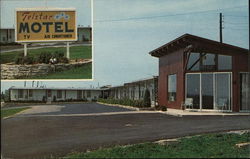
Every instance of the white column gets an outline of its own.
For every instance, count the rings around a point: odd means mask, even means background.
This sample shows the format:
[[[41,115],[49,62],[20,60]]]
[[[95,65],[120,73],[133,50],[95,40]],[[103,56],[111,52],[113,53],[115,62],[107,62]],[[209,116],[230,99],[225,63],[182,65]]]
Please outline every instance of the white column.
[[[67,55],[66,56],[69,60],[70,56],[69,47],[69,42],[65,43],[67,44],[67,49],[66,53]]]
[[[24,56],[27,56],[27,43],[24,43]]]

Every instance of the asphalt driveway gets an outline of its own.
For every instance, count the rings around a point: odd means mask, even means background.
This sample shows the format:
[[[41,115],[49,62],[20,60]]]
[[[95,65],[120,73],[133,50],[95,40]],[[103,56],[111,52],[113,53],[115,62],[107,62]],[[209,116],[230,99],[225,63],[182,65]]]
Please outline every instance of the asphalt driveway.
[[[250,116],[195,116],[175,117],[159,113],[144,113],[136,113],[106,115],[74,116],[74,114],[67,116],[38,116],[19,116],[3,120],[2,121],[2,134],[1,138],[2,150],[2,155],[5,157],[16,158],[44,158],[52,155],[55,156],[63,156],[74,151],[85,151],[99,148],[100,147],[108,147],[114,145],[119,145],[136,143],[159,140],[159,139],[172,138],[203,133],[225,131],[231,130],[250,129]],[[65,110],[61,109],[63,113],[68,113],[65,106]],[[101,107],[106,110],[107,106],[99,105]],[[93,107],[98,106],[93,103]],[[113,108],[112,106],[107,109]],[[125,109],[124,111],[129,111]]]
[[[132,111],[131,109],[121,108],[123,107],[108,106],[96,103],[75,103],[71,104],[66,104],[48,105],[38,105],[34,106],[34,109],[25,112],[17,116],[21,116],[42,115],[52,115],[75,114],[89,114],[98,113],[117,112],[123,112]]]

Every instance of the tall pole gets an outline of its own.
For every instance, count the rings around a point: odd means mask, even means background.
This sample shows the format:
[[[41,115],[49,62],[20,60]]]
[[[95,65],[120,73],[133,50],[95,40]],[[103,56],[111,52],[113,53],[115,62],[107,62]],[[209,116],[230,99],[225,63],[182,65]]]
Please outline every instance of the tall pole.
[[[220,31],[220,43],[224,42],[223,41],[222,36],[222,13],[220,13],[219,23],[220,23],[219,29]]]

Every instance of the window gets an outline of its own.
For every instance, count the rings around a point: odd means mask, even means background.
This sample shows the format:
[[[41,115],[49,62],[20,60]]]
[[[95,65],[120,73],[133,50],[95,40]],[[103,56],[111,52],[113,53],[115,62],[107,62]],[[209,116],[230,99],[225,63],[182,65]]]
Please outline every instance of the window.
[[[51,97],[51,90],[48,90],[47,94],[48,92],[48,97]]]
[[[87,92],[87,97],[91,97],[91,91],[89,89]]]
[[[232,68],[232,57],[230,56],[222,55],[218,55],[218,69],[221,70],[231,70]]]
[[[201,56],[201,70],[205,71],[210,70],[215,70],[216,68],[216,55],[214,54],[202,53]]]
[[[82,91],[81,90],[77,90],[77,99],[81,99],[82,97]]]
[[[187,69],[188,67],[188,71],[189,70],[195,71],[200,69],[200,63],[199,59],[200,57],[200,53],[191,53],[189,59]]]
[[[57,98],[62,98],[62,90],[57,90]]]
[[[168,100],[171,101],[175,101],[176,99],[176,84],[177,86],[176,79],[176,74],[172,74],[174,75],[169,75],[168,78]]]
[[[18,90],[18,98],[23,98],[24,94],[23,95],[23,90]]]
[[[32,97],[33,95],[33,90],[29,90],[29,97]]]

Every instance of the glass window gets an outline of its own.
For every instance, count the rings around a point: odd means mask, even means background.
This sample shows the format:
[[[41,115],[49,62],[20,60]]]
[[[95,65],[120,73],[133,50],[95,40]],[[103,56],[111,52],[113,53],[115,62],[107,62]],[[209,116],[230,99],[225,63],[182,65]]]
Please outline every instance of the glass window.
[[[23,98],[23,94],[24,96],[23,91],[22,89],[21,89],[19,90],[18,91],[18,98]]]
[[[62,90],[57,90],[57,98],[62,98]]]
[[[81,90],[77,90],[77,99],[81,99],[82,97],[82,91]]]
[[[33,95],[33,90],[29,90],[29,97],[32,97]]]
[[[201,60],[202,58],[201,63],[201,70],[205,71],[208,70],[215,70],[216,68],[216,55],[214,54],[210,54],[204,53],[200,55],[202,56]]]
[[[187,66],[188,70],[192,70],[193,71],[201,69],[200,68],[200,61],[198,61],[200,57],[200,53],[191,53],[189,58],[188,65]]]
[[[89,89],[87,92],[87,97],[91,97],[91,91]]]
[[[221,70],[231,70],[232,68],[232,57],[230,56],[222,55],[218,55],[218,69]]]
[[[187,74],[186,79],[187,80],[186,83],[186,90],[187,88],[186,93],[187,91],[186,96],[188,98],[192,98],[193,100],[193,108],[196,109],[200,109],[200,74]]]
[[[176,74],[172,74],[174,75],[169,75],[168,78],[168,100],[171,101],[175,101],[176,99],[176,84],[177,86],[176,79]]]

